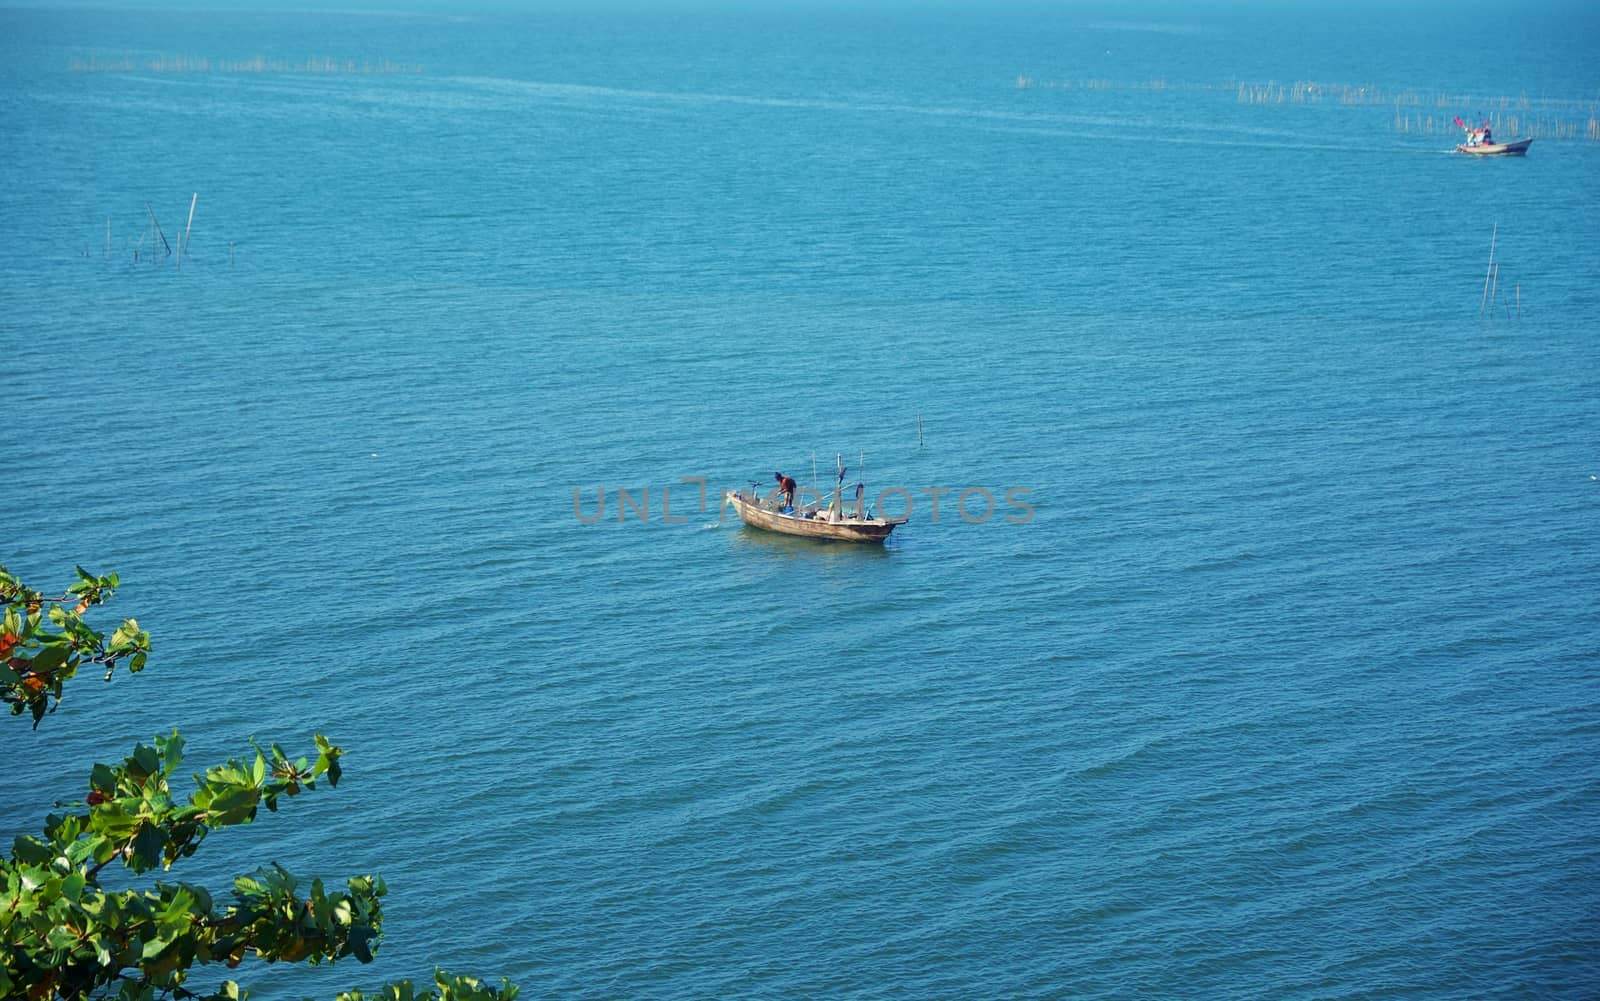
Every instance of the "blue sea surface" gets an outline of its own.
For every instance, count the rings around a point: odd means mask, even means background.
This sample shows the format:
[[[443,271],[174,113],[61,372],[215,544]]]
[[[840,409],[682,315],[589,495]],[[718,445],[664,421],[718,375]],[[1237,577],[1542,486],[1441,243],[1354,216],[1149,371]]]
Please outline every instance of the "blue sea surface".
[[[0,8],[0,468],[0,563],[38,588],[66,587],[75,563],[125,582],[99,623],[136,615],[156,644],[142,675],[81,679],[42,727],[0,727],[0,840],[37,830],[50,803],[83,797],[89,766],[179,726],[195,772],[263,740],[306,751],[319,731],[347,749],[345,781],[210,840],[170,875],[213,887],[270,860],[327,880],[376,871],[388,881],[384,943],[374,964],[199,971],[196,990],[233,976],[263,999],[311,997],[445,969],[520,982],[524,998],[1594,998],[1600,991],[1600,172],[1600,17],[1580,4],[1426,7],[1153,4],[532,10]],[[883,548],[817,544],[738,527],[718,497],[783,471],[827,489],[841,460],[879,509],[911,516]],[[1456,114],[1539,132],[1526,159],[1453,154]]]

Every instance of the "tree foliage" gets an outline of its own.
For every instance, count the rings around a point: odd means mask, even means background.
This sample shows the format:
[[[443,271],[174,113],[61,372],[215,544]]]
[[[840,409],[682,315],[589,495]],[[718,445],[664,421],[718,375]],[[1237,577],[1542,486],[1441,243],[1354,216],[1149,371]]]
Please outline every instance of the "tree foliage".
[[[103,665],[109,682],[119,662],[126,658],[128,672],[135,673],[143,669],[150,648],[148,635],[133,618],[127,619],[108,637],[91,629],[82,617],[87,610],[108,600],[120,583],[116,574],[96,578],[81,567],[76,567],[77,581],[68,587],[64,596],[52,599],[26,586],[0,566],[0,597],[6,608],[0,626],[0,698],[10,705],[13,714],[31,712],[35,730],[46,713],[54,710],[61,697],[64,683],[76,676],[81,665]]]
[[[264,748],[251,741],[249,752],[194,777],[195,788],[180,800],[171,787],[183,759],[184,741],[176,728],[114,765],[94,764],[83,801],[60,804],[45,820],[42,835],[17,837],[10,857],[0,860],[0,997],[40,1001],[194,999],[237,1001],[248,994],[227,974],[248,959],[317,965],[351,957],[369,963],[381,937],[383,880],[360,875],[331,890],[320,879],[302,880],[275,862],[236,879],[224,902],[196,884],[153,879],[148,886],[116,889],[101,885],[102,872],[114,864],[136,877],[170,871],[214,830],[254,822],[261,807],[275,813],[283,799],[339,783],[342,750],[319,734],[313,737],[316,754],[292,759],[276,744]],[[133,673],[143,668],[151,647],[149,635],[130,617],[108,636],[91,629],[83,615],[115,594],[118,576],[96,577],[78,567],[78,580],[57,598],[29,589],[0,566],[0,597],[5,607],[0,645],[0,693],[15,715],[30,714],[35,728],[61,701],[64,684],[86,665],[101,665],[109,682],[120,663]],[[434,989],[419,990],[405,980],[370,995],[357,991],[339,995],[341,1001],[512,1001],[517,989],[503,979],[497,987],[437,970]],[[204,967],[217,967],[215,988],[195,985]]]

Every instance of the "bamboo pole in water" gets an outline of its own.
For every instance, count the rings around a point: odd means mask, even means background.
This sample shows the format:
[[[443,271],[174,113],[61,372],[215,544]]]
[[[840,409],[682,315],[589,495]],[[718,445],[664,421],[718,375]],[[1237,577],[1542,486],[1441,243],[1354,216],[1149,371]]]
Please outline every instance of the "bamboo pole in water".
[[[147,201],[146,205],[152,222],[165,248],[168,255],[172,253],[170,245],[166,239],[152,208]]]
[[[186,227],[183,238],[180,244],[180,256],[187,251],[189,240],[189,235],[192,228],[192,224],[195,206],[198,197],[197,192],[193,194]]]
[[[1499,267],[1497,263],[1493,269],[1493,281],[1490,296],[1489,306],[1491,317],[1493,314],[1494,308],[1497,301],[1498,273]]]
[[[1488,302],[1488,298],[1491,275],[1493,271],[1493,260],[1497,231],[1497,223],[1495,223],[1492,231],[1489,261],[1487,268],[1483,293],[1480,303],[1480,315],[1482,315]]]

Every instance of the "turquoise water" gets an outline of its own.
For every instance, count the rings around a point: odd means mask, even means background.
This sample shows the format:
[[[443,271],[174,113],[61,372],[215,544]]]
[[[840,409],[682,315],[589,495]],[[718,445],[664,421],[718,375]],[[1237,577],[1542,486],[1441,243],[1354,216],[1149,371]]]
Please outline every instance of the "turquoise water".
[[[198,768],[259,738],[299,747],[323,731],[350,752],[342,787],[210,841],[185,876],[213,884],[273,858],[309,875],[380,871],[391,885],[385,943],[372,967],[239,971],[261,998],[302,997],[447,968],[520,981],[526,997],[1592,997],[1600,980],[1600,766],[1599,349],[1600,145],[1582,137],[1600,96],[1594,16],[1579,9],[1289,12],[1237,6],[542,14],[0,11],[0,382],[7,399],[0,562],[38,585],[66,584],[73,564],[120,571],[127,586],[107,613],[136,614],[158,645],[146,674],[80,686],[39,732],[1,730],[0,837],[36,828],[45,802],[80,796],[89,763],[180,725]],[[837,453],[913,517],[883,549],[831,547],[754,533],[718,519],[717,492],[782,471],[825,483]],[[1525,160],[1452,156],[1454,133],[1396,129],[1399,112],[1436,118],[1487,113],[1578,124],[1576,137],[1541,136]],[[1240,90],[1299,81],[1323,96],[1262,104]],[[183,267],[153,248],[181,233],[197,194]],[[1493,232],[1497,307],[1480,309]]]

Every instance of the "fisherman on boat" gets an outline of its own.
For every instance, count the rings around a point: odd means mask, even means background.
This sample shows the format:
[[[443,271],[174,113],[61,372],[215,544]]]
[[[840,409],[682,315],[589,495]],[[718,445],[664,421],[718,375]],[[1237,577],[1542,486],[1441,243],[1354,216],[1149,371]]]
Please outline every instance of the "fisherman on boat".
[[[1493,136],[1491,124],[1487,118],[1481,118],[1477,124],[1470,125],[1457,116],[1453,119],[1458,126],[1464,130],[1466,137],[1465,141],[1456,147],[1457,151],[1490,155],[1501,154],[1520,155],[1525,153],[1532,139],[1514,140],[1505,143],[1497,142]]]
[[[812,489],[801,510],[797,510],[798,487],[794,479],[781,472],[772,474],[777,485],[776,494],[762,497],[760,481],[752,482],[749,492],[735,490],[724,493],[725,502],[733,507],[741,522],[751,528],[817,540],[882,544],[896,527],[906,524],[909,517],[873,517],[866,505],[865,483],[854,483],[855,506],[853,514],[843,497],[846,471],[841,454],[837,457],[838,478],[830,504],[822,508]]]
[[[792,511],[797,485],[795,480],[779,471],[773,475],[778,484],[778,490],[780,498],[780,512],[787,513]]]

